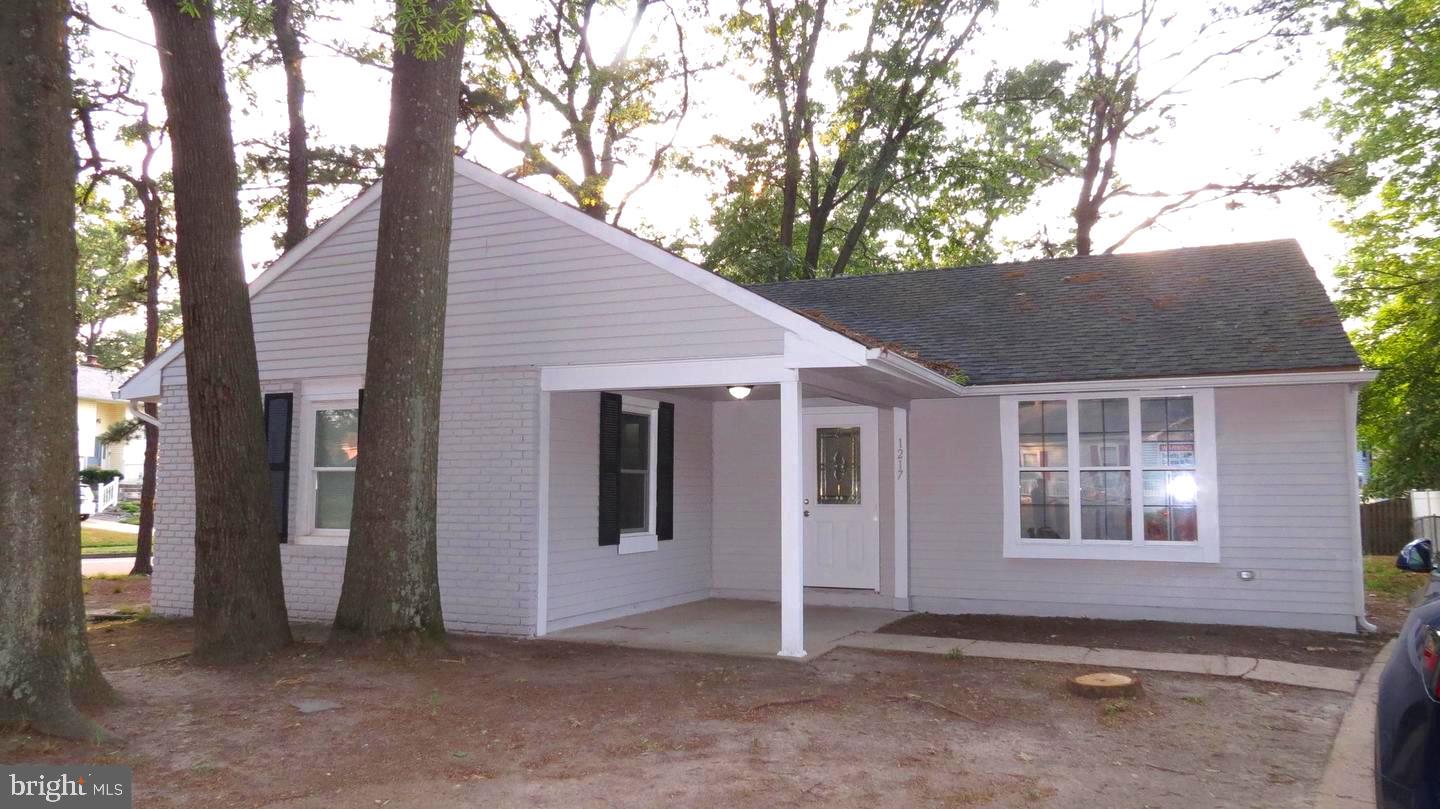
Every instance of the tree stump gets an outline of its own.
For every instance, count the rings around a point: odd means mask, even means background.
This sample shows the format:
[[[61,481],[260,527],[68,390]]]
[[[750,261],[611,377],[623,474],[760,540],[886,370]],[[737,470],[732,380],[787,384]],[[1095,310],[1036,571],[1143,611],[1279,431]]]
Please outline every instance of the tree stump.
[[[1074,694],[1091,699],[1138,697],[1141,692],[1141,683],[1139,678],[1111,672],[1099,672],[1075,677],[1068,682],[1068,688]]]

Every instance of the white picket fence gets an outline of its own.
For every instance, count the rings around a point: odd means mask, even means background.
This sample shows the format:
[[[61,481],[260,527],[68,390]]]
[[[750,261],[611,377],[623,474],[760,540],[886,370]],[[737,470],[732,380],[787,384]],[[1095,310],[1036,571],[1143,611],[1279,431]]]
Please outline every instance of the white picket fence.
[[[117,506],[119,498],[120,479],[116,478],[98,487],[98,499],[96,505],[96,513],[102,513]]]

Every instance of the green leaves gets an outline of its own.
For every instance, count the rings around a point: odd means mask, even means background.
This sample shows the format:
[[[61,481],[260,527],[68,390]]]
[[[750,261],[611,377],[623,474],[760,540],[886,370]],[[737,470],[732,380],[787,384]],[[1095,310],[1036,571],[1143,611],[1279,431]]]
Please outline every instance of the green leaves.
[[[1366,365],[1381,372],[1361,396],[1360,442],[1375,453],[1369,493],[1392,496],[1413,488],[1440,488],[1440,237],[1435,224],[1440,218],[1440,58],[1440,0],[1402,0],[1378,5],[1368,0],[1347,0],[1329,22],[1344,31],[1344,43],[1333,59],[1341,93],[1323,104],[1321,111],[1348,146],[1349,173],[1334,189],[1353,204],[1339,228],[1354,241],[1348,260],[1336,270],[1341,282],[1340,310],[1363,323],[1352,335]]]
[[[717,233],[703,251],[706,266],[747,281],[870,273],[993,260],[997,252],[993,230],[1000,218],[1024,210],[1038,188],[1053,178],[1064,157],[1053,127],[1040,125],[1058,101],[1065,65],[1049,61],[975,77],[962,75],[959,65],[994,6],[992,2],[885,0],[863,5],[812,1],[744,8],[724,18],[718,28],[731,51],[754,63],[762,78],[753,86],[775,112],[747,138],[716,142],[731,152],[722,170],[730,179],[715,201],[710,224]],[[794,188],[796,200],[787,205],[787,188]]]
[[[393,43],[397,52],[408,54],[423,61],[431,61],[439,58],[444,48],[466,38],[469,24],[475,12],[474,5],[470,0],[396,0],[394,20]]]

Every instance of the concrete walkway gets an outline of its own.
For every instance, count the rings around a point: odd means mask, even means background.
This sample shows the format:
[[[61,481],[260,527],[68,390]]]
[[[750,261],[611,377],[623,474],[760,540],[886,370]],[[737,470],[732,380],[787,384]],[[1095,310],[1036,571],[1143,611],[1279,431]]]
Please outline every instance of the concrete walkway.
[[[128,575],[133,568],[135,560],[134,556],[125,556],[121,557],[104,557],[98,558],[82,557],[82,576],[111,575]]]
[[[82,522],[81,526],[116,532],[138,534],[139,525],[121,522],[117,519],[112,519],[96,515]]]
[[[1354,694],[1361,674],[1354,671],[1246,657],[1102,649],[1072,646],[1002,642],[860,632],[839,640],[836,645],[857,648],[934,654],[1072,664],[1111,668],[1147,670],[1202,674],[1276,683]]]
[[[1380,675],[1397,645],[1393,639],[1380,653],[1365,674],[1343,719],[1331,750],[1330,757],[1316,793],[1315,809],[1375,809],[1374,757],[1376,710]]]

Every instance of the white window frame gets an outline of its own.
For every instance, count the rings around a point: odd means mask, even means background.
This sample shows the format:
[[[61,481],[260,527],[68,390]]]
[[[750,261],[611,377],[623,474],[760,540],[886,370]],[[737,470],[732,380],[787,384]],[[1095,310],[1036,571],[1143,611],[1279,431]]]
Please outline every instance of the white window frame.
[[[318,411],[333,409],[359,409],[358,389],[364,384],[357,380],[342,387],[338,384],[298,396],[300,403],[297,416],[301,419],[298,462],[295,466],[299,476],[296,521],[295,544],[326,545],[348,545],[349,529],[325,529],[315,527],[316,483],[314,460],[315,438],[315,419]]]
[[[1004,557],[1027,559],[1080,559],[1219,563],[1219,510],[1216,464],[1215,415],[1213,389],[1174,389],[1040,393],[1006,396],[999,399],[1004,503]],[[1197,499],[1197,542],[1146,541],[1143,529],[1143,466],[1141,436],[1140,399],[1190,397],[1194,403]],[[1131,541],[1081,539],[1080,469],[1079,434],[1079,400],[1123,398],[1129,400],[1131,508],[1132,536]],[[1020,526],[1018,405],[1022,401],[1052,401],[1065,400],[1067,409],[1067,462],[1070,526],[1069,539],[1022,538]]]
[[[658,551],[657,518],[658,425],[659,417],[659,405],[658,401],[622,394],[622,413],[647,416],[649,428],[647,460],[647,510],[646,529],[621,530],[618,553],[622,555]]]

